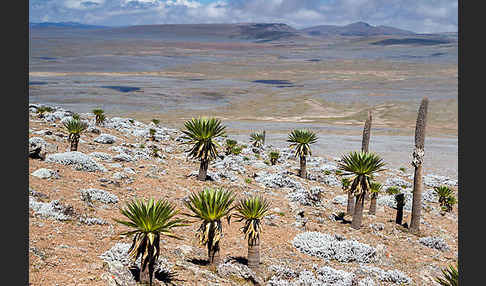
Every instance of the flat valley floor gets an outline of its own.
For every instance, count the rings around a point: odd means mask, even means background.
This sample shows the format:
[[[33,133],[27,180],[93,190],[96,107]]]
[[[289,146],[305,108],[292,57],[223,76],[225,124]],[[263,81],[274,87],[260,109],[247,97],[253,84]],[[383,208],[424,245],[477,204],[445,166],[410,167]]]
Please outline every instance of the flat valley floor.
[[[268,143],[281,147],[286,145],[287,135],[292,128],[308,128],[318,132],[319,140],[313,147],[314,154],[339,157],[344,153],[360,149],[362,128],[368,110],[372,109],[373,117],[370,149],[384,157],[390,167],[411,169],[410,163],[417,112],[421,99],[426,95],[430,100],[427,125],[425,172],[457,178],[458,152],[458,77],[457,44],[422,46],[399,45],[383,46],[369,44],[377,39],[347,39],[265,42],[261,43],[239,40],[224,41],[200,38],[167,39],[141,35],[115,35],[111,36],[83,31],[30,31],[29,102],[57,105],[76,112],[89,112],[95,108],[103,108],[108,116],[130,117],[145,122],[157,117],[164,126],[179,128],[190,118],[204,115],[220,117],[228,128],[229,135],[240,139],[247,138],[251,131],[267,130]]]

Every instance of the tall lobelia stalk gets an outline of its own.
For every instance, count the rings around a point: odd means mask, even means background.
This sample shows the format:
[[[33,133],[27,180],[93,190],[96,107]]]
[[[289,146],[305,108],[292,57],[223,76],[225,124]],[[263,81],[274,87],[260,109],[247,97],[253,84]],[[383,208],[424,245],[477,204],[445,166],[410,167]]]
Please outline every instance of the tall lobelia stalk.
[[[413,159],[411,163],[415,168],[414,175],[413,197],[412,206],[412,210],[410,228],[411,233],[418,233],[420,230],[420,223],[422,203],[423,177],[422,179],[422,168],[424,153],[424,147],[426,124],[427,113],[428,103],[428,98],[424,97],[419,108],[415,131],[415,148],[413,152]]]
[[[361,151],[365,153],[369,151],[369,145],[370,137],[371,125],[372,119],[371,110],[368,110],[368,115],[363,128],[362,139],[362,146]],[[348,192],[348,196],[347,200],[348,204],[347,209],[347,213],[351,215],[354,213],[354,204],[356,203],[356,199],[352,192]]]
[[[363,127],[362,142],[362,147],[361,151],[364,152],[368,152],[369,150],[370,133],[371,129],[372,117],[371,110],[368,111],[368,116],[365,122],[364,129]]]

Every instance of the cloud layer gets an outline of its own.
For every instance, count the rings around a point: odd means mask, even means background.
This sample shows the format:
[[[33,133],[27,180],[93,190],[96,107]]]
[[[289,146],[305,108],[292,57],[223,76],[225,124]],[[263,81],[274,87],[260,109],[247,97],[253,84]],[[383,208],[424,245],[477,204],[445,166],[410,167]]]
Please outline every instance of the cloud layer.
[[[110,26],[150,24],[216,23],[269,22],[285,23],[297,28],[302,28],[319,25],[345,25],[353,22],[362,21],[375,25],[386,25],[421,33],[446,32],[458,32],[458,0],[431,0],[425,1],[411,0],[225,0],[73,0],[30,0],[29,13],[31,22],[56,22],[67,21]]]

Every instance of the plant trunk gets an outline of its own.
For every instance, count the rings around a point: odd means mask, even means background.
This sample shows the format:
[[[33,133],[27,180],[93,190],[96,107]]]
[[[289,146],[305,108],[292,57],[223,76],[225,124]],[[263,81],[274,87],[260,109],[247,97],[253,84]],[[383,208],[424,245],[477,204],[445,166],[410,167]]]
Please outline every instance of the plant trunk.
[[[77,151],[78,147],[78,145],[79,139],[75,138],[74,137],[71,141],[70,151]]]
[[[150,285],[151,281],[150,270],[149,265],[146,265],[145,270],[144,268],[143,272],[141,268],[140,271],[139,282],[144,285]]]
[[[370,203],[369,214],[374,215],[376,214],[376,210],[377,196],[375,193],[371,198]]]
[[[211,243],[208,243],[208,254],[209,264],[212,266],[217,266],[220,262],[220,252],[219,243],[220,242],[216,243],[214,247],[211,247]]]
[[[199,172],[198,176],[198,180],[203,181],[205,181],[207,176],[207,171],[209,163],[209,161],[205,160],[201,160]]]
[[[403,205],[401,206],[397,206],[396,219],[396,223],[400,225],[402,224],[403,216]]]
[[[413,158],[412,164],[415,168],[414,177],[413,198],[412,205],[412,210],[410,228],[411,233],[418,233],[420,230],[420,223],[422,203],[422,190],[423,188],[422,167],[424,152],[424,148],[425,134],[427,113],[428,103],[428,98],[424,97],[419,108],[416,124],[415,135],[415,149],[413,153]]]
[[[363,131],[362,140],[362,152],[368,152],[369,150],[369,145],[371,126],[372,118],[371,114],[371,110],[369,110],[367,119],[366,119]]]
[[[306,157],[304,156],[300,156],[300,177],[305,179],[307,177],[306,174]]]
[[[418,233],[420,230],[420,223],[422,203],[422,193],[423,185],[422,170],[422,166],[420,165],[415,168],[414,179],[413,195],[412,206],[412,212],[411,216],[410,231],[413,233]]]
[[[353,215],[354,211],[354,207],[355,201],[354,195],[350,192],[348,190],[347,207],[347,214],[349,215]]]
[[[255,243],[251,244],[252,243],[248,242],[248,258],[247,256],[248,262],[248,267],[252,270],[258,273],[260,261],[260,243],[258,239],[257,239]]]
[[[353,217],[351,227],[355,229],[360,229],[362,220],[364,204],[365,193],[363,191],[363,193],[357,196],[356,199],[356,203],[354,209]]]

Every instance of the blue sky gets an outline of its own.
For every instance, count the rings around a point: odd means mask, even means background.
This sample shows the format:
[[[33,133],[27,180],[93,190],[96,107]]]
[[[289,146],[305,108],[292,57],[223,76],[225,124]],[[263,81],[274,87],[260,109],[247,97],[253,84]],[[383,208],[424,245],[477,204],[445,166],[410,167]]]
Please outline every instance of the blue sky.
[[[29,14],[30,22],[57,22],[68,21],[111,26],[153,24],[212,23],[271,22],[285,23],[297,28],[302,28],[319,25],[344,25],[354,22],[363,21],[373,25],[386,25],[421,33],[448,32],[458,32],[458,0],[453,0],[29,0]]]

